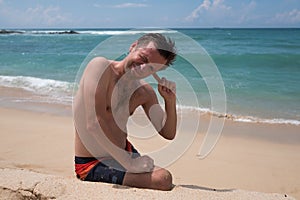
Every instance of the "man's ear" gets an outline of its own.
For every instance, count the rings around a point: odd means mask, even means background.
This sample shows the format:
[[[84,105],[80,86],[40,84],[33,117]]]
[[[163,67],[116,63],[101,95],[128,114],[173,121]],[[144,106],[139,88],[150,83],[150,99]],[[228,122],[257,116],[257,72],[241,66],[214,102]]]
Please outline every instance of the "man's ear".
[[[133,42],[135,43],[132,43],[129,49],[129,53],[130,52],[137,46],[137,41]]]

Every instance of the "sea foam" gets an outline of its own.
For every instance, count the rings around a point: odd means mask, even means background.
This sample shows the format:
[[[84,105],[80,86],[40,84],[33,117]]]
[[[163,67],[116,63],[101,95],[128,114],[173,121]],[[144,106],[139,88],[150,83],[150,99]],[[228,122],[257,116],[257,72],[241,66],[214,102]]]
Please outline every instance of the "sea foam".
[[[0,76],[0,86],[18,88],[26,90],[31,92],[40,97],[38,100],[40,102],[55,103],[71,105],[73,98],[73,92],[75,83],[49,79],[44,79],[32,77],[20,76]],[[300,125],[300,120],[290,119],[274,118],[269,119],[256,117],[252,116],[243,116],[236,114],[222,113],[214,111],[209,108],[198,107],[183,105],[177,105],[177,109],[179,113],[197,113],[200,115],[207,114],[211,115],[215,117],[222,118],[238,122],[249,123],[256,123],[277,124],[281,124]],[[35,102],[37,101],[36,97],[34,100],[30,98],[25,98],[23,99],[14,100],[14,102],[20,102],[18,103],[27,102]]]
[[[51,102],[55,102],[56,99],[58,103],[62,103],[67,104],[71,102],[72,100],[72,94],[74,86],[74,83],[66,82],[57,80],[47,79],[43,79],[34,77],[18,76],[0,76],[0,86],[16,88],[19,88],[33,93],[40,96],[44,97],[43,99],[47,98],[51,99]]]

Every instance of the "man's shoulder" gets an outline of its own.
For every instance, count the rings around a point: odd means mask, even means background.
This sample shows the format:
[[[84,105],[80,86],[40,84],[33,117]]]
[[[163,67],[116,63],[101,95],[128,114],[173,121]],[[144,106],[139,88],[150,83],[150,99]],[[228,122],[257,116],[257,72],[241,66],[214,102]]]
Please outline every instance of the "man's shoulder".
[[[90,64],[94,65],[93,64],[99,65],[100,63],[101,65],[106,64],[108,65],[110,62],[109,60],[104,57],[103,57],[97,56],[99,57],[94,57],[90,62]]]
[[[101,72],[103,73],[105,69],[107,69],[110,64],[110,61],[107,59],[103,57],[93,57],[95,58],[91,59],[87,65],[86,70],[89,74],[99,74],[97,73]]]

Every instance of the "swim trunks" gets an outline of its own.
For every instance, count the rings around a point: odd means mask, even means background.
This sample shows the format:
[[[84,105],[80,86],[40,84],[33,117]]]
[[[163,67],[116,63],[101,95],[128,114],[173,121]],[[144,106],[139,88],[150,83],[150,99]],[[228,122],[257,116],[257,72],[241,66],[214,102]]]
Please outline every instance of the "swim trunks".
[[[100,182],[104,182],[109,183],[118,184],[122,185],[126,170],[124,167],[115,160],[111,158],[107,159],[108,158],[102,158],[98,159],[94,157],[79,157],[75,156],[75,170],[77,177],[81,180],[85,181]],[[131,153],[131,156],[134,158],[141,156],[138,152],[128,140],[126,142],[126,146],[125,150]]]

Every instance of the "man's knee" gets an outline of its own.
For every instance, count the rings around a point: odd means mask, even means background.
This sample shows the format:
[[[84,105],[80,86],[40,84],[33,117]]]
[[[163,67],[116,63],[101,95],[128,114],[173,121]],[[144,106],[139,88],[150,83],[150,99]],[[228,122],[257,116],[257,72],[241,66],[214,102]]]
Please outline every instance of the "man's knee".
[[[154,171],[153,177],[155,184],[159,190],[171,190],[173,187],[172,180],[172,176],[170,172],[164,169],[159,169]]]

